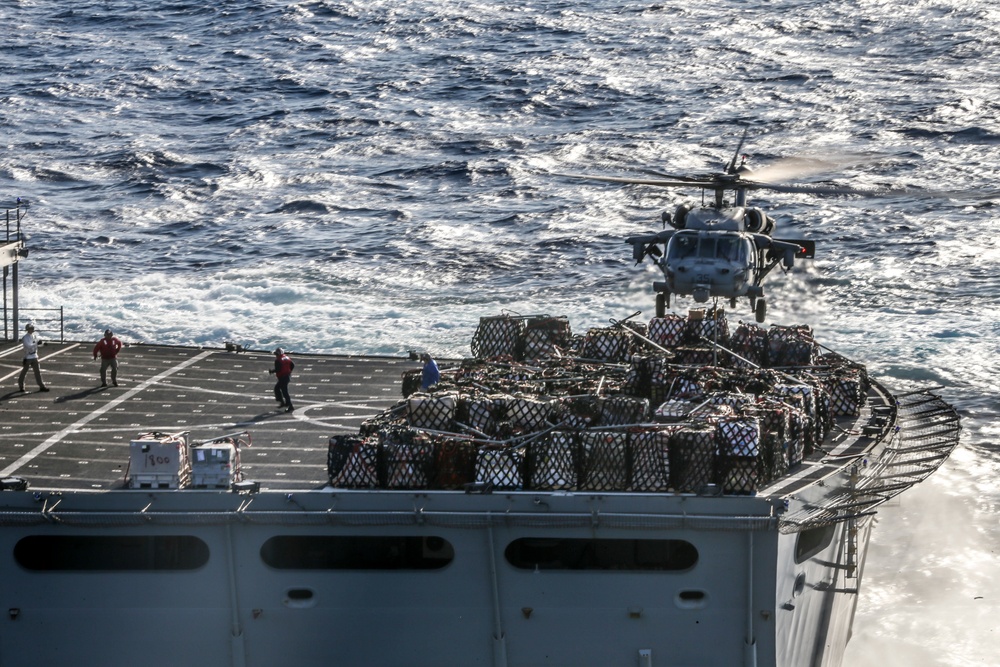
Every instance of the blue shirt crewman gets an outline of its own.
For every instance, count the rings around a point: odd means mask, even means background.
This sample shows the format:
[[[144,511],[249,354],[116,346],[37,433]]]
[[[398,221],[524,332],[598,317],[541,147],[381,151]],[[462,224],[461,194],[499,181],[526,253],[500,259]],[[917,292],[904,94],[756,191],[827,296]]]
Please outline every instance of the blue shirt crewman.
[[[421,387],[423,391],[427,391],[440,381],[440,373],[437,364],[428,353],[423,353],[420,358],[424,363],[421,376]]]

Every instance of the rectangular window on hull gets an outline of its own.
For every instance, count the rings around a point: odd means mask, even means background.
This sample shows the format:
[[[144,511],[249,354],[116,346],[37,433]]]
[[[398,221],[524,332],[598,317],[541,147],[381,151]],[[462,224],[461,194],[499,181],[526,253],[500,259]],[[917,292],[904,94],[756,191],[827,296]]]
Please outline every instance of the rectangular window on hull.
[[[208,562],[209,552],[207,544],[197,537],[179,535],[132,536],[36,535],[23,538],[15,545],[14,556],[19,565],[29,570],[44,571],[166,571],[193,570],[203,566]]]
[[[835,525],[831,524],[805,530],[799,533],[796,541],[795,554],[795,563],[799,564],[811,558],[825,549],[832,542],[835,531]]]
[[[360,570],[430,570],[444,568],[454,559],[454,550],[451,544],[442,538],[433,536],[309,536],[287,535],[272,537],[264,543],[260,552],[262,560],[269,566],[279,569]]]
[[[504,555],[510,564],[520,569],[538,570],[600,570],[623,571],[679,571],[691,569],[698,561],[698,552],[694,545],[682,540],[559,538],[522,538],[509,543]]]

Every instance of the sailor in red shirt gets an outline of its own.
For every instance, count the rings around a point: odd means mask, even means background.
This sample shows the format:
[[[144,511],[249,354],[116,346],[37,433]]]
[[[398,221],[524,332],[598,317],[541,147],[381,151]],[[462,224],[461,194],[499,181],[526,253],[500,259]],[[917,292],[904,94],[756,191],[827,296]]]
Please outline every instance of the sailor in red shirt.
[[[273,369],[269,369],[269,373],[276,375],[277,379],[274,389],[275,396],[280,408],[284,406],[286,412],[291,412],[294,410],[288,389],[294,364],[290,357],[280,347],[275,349],[275,364]]]
[[[100,374],[103,388],[107,386],[107,369],[111,368],[111,376],[113,385],[118,387],[117,376],[118,364],[117,355],[122,348],[122,344],[120,340],[115,337],[112,331],[109,329],[104,332],[104,338],[97,342],[93,350],[93,356],[96,361],[99,353],[102,360]]]

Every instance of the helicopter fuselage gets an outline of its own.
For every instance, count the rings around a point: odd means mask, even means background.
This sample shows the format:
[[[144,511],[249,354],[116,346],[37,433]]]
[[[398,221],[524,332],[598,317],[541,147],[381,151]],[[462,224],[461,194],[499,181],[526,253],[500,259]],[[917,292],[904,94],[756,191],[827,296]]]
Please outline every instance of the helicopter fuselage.
[[[666,289],[655,290],[679,294],[691,295],[696,302],[706,302],[711,297],[730,298],[748,296],[760,296],[763,291],[752,283],[760,265],[757,248],[751,235],[740,231],[713,231],[687,229],[676,232],[667,243],[665,255],[657,262],[665,277]]]
[[[666,280],[654,282],[653,287],[658,296],[657,309],[658,313],[667,305],[671,294],[693,297],[696,302],[706,302],[712,298],[729,299],[735,306],[736,298],[750,298],[752,310],[764,294],[761,283],[765,276],[780,263],[786,270],[793,266],[795,257],[813,257],[814,245],[807,241],[787,241],[770,238],[775,222],[758,208],[739,206],[705,206],[697,208],[681,205],[673,217],[664,213],[663,220],[674,227],[654,234],[630,238],[626,241],[633,246],[633,257],[638,262],[650,254]],[[758,319],[763,319],[763,310],[759,310]]]
[[[762,290],[754,284],[754,279],[763,261],[758,255],[757,245],[752,236],[746,232],[748,219],[757,214],[757,209],[749,210],[741,206],[720,208],[711,206],[696,208],[683,206],[678,208],[673,223],[678,229],[667,242],[666,251],[657,262],[667,281],[655,291],[693,296],[695,302],[705,302],[712,297],[731,298],[762,295]],[[752,224],[756,231],[760,229],[760,224]],[[761,211],[759,220],[767,220]]]

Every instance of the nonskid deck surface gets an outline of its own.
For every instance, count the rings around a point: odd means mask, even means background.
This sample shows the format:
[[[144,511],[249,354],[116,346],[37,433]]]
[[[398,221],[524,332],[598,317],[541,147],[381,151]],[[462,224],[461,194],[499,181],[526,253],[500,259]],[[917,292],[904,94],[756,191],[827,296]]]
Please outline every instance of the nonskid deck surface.
[[[364,419],[395,404],[401,397],[401,373],[420,365],[405,358],[294,355],[296,365],[290,390],[296,410],[291,414],[281,411],[273,395],[273,356],[264,352],[230,352],[226,350],[131,344],[119,355],[119,386],[100,387],[100,362],[92,359],[93,343],[50,343],[39,348],[42,377],[50,391],[40,393],[30,370],[25,381],[26,394],[18,391],[17,381],[21,368],[21,346],[17,342],[0,350],[0,477],[18,476],[27,479],[33,489],[107,490],[124,487],[129,458],[129,442],[144,432],[174,433],[188,431],[193,442],[242,431],[249,432],[253,445],[242,452],[244,478],[259,482],[262,489],[315,489],[327,484],[327,446],[330,435],[356,432]]]

